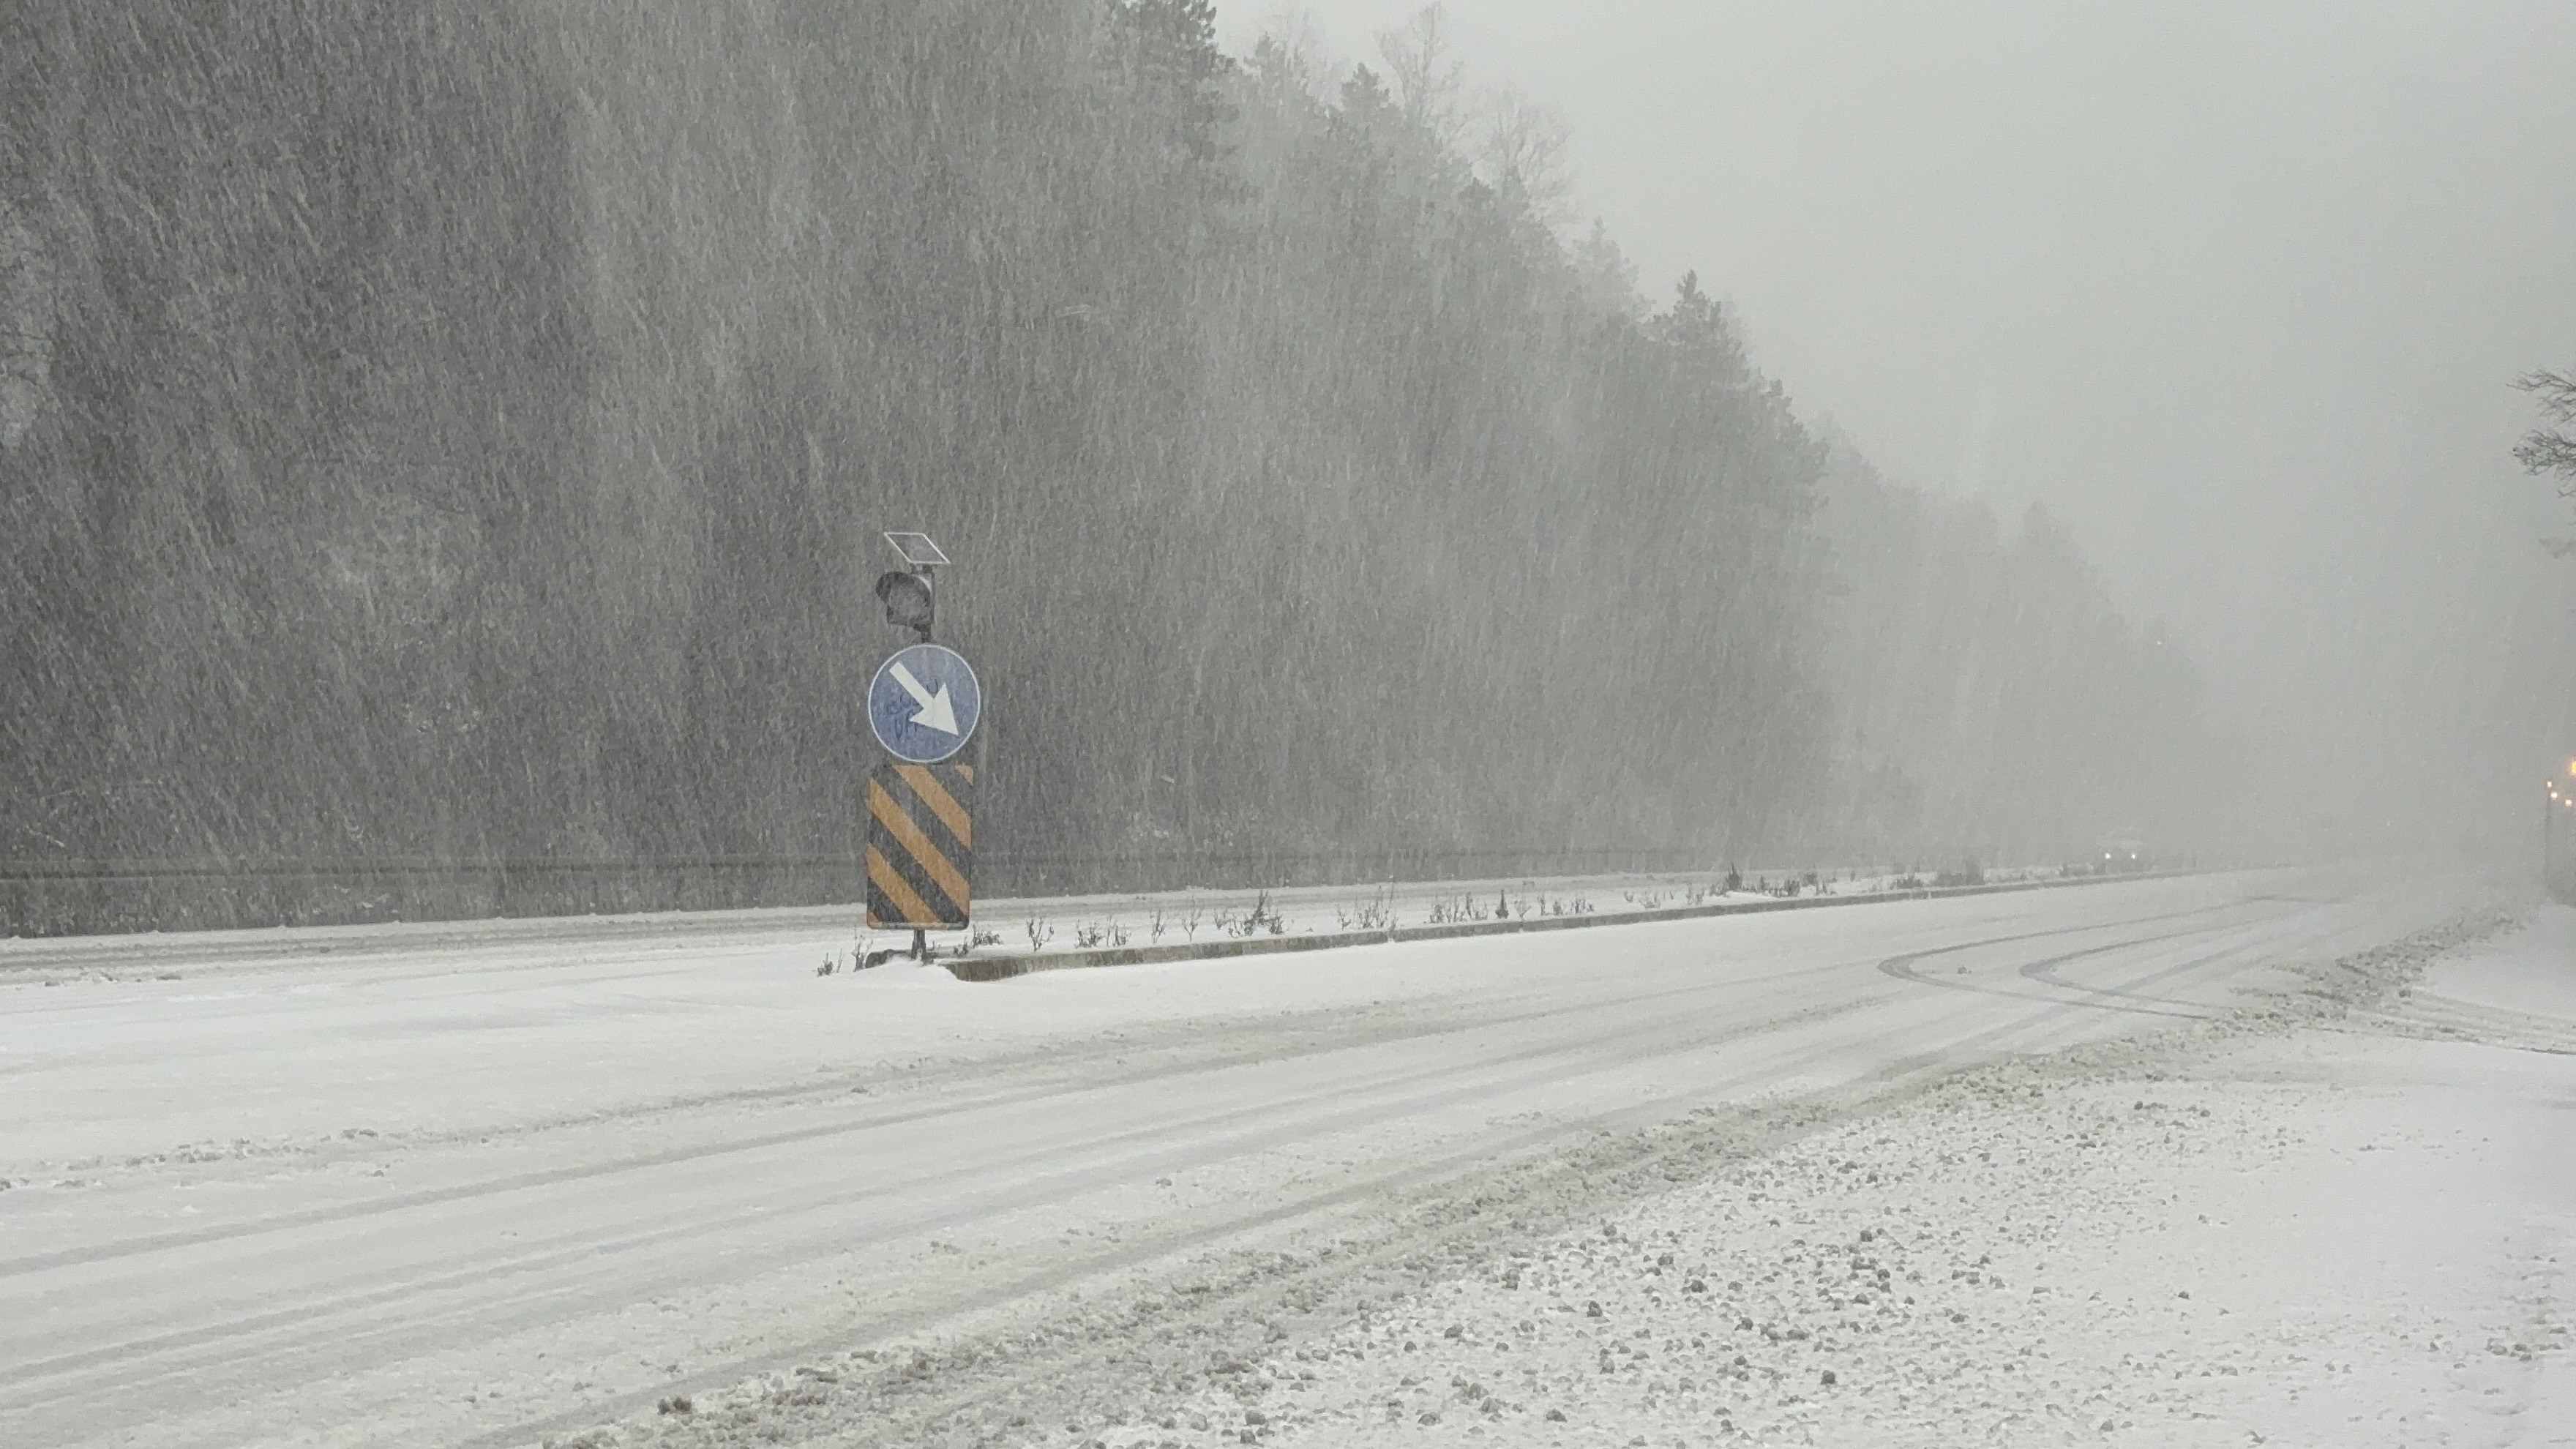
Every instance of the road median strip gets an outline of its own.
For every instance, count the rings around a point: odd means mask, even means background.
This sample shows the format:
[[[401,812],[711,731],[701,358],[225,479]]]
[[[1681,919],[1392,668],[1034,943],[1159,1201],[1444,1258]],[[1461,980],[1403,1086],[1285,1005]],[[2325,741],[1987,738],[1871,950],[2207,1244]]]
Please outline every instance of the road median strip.
[[[1632,925],[1677,920],[2166,879],[2209,872],[2167,871],[1898,890],[1841,895],[1830,894],[1625,911],[1448,923],[1311,934],[1236,938],[1179,944],[953,958],[943,963],[961,982],[995,982],[1044,971],[1180,962],[1590,927]]]

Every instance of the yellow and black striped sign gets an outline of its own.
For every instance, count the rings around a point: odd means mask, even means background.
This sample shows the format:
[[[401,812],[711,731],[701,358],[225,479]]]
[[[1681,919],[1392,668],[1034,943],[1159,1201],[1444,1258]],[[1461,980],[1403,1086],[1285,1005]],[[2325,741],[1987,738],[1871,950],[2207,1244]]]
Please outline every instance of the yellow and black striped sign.
[[[972,888],[972,817],[974,772],[972,765],[922,765],[889,761],[877,765],[866,786],[868,820],[865,865],[868,882],[866,918],[869,927],[964,928],[969,922]]]

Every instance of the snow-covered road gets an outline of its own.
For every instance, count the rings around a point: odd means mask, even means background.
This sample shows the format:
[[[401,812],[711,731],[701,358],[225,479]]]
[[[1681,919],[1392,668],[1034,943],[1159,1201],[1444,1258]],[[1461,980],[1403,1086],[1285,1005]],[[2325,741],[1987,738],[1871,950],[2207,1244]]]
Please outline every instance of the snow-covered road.
[[[701,1442],[1086,1442],[1023,1406],[1092,1400],[1066,1383],[1157,1382],[1152,1344],[1285,1341],[1375,1291],[1410,1292],[1504,1224],[1526,1234],[1626,1200],[1719,1154],[1752,1152],[1965,1067],[2206,1017],[2321,962],[2436,925],[2472,890],[2339,873],[2265,872],[1218,962],[1072,972],[975,987],[917,967],[818,978],[817,942],[848,942],[845,922],[651,928],[339,931],[263,952],[227,936],[87,944],[88,975],[32,966],[42,942],[0,948],[0,1439],[34,1445],[531,1444],[626,1416]],[[855,1382],[892,1344],[951,1344],[910,1364],[904,1392]]]

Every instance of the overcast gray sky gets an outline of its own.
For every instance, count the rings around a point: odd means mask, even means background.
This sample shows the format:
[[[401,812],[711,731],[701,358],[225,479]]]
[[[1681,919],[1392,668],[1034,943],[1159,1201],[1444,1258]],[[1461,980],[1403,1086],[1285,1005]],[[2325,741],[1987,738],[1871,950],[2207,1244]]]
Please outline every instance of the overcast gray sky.
[[[1900,479],[1989,498],[2010,518],[2036,498],[2065,516],[2133,615],[2170,621],[2246,728],[2286,738],[2355,734],[2319,748],[2343,769],[2399,769],[2455,734],[2506,726],[2453,713],[2499,683],[2459,678],[2465,650],[2487,671],[2555,667],[2506,657],[2549,636],[2532,614],[2564,613],[2560,575],[2533,543],[2562,510],[2507,454],[2533,415],[2509,379],[2536,365],[2576,366],[2576,5],[2560,0],[2481,4],[1654,3],[1456,0],[1446,10],[1471,85],[1506,80],[1561,109],[1573,126],[1579,207],[1606,220],[1658,296],[1687,267],[1738,307],[1760,362]],[[1311,0],[1304,8],[1342,62],[1376,59],[1374,34],[1420,8],[1403,0]],[[1256,3],[1221,16],[1228,45],[1240,51],[1276,10]]]

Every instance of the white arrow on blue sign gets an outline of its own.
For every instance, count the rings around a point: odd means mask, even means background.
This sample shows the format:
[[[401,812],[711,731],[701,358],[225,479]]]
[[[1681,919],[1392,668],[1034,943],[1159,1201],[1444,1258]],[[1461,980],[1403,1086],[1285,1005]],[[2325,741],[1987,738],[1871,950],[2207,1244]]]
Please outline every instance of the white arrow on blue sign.
[[[868,693],[868,715],[875,738],[892,756],[913,764],[929,764],[946,760],[962,749],[978,725],[982,702],[980,685],[972,669],[958,653],[937,644],[922,643],[905,647],[886,660],[875,674]]]

